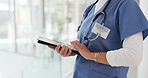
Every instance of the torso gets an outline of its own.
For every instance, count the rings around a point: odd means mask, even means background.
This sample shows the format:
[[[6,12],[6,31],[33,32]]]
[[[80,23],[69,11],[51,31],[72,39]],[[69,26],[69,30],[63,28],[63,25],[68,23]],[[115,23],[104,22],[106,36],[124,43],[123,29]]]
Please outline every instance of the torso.
[[[83,22],[78,33],[78,38],[80,42],[81,43],[85,45],[91,52],[106,52],[112,50],[118,49],[122,47],[122,43],[120,39],[120,36],[118,30],[118,21],[114,21],[117,19],[118,9],[121,4],[120,0],[111,0],[111,2],[109,6],[106,10],[107,15],[106,18],[105,22],[105,26],[111,30],[107,39],[102,39],[104,38],[99,37],[95,40],[91,42],[83,39],[83,36],[86,31],[88,27],[92,23],[92,19],[97,15],[97,13],[101,12],[103,7],[95,12],[95,8],[92,8],[92,10],[88,15],[88,16]],[[93,61],[90,61],[85,59],[80,55],[78,55],[76,60],[74,77],[72,78],[126,78],[126,74],[128,69],[127,67],[111,67],[110,65],[100,64],[102,63],[97,63]],[[93,23],[89,30],[89,32],[86,36],[90,38],[95,36],[95,34],[91,32],[91,30],[94,26],[95,23],[100,23],[102,16],[99,16]],[[121,77],[119,77],[120,71],[121,69],[123,73]],[[97,6],[99,5],[98,3]],[[100,0],[102,1],[104,0]]]

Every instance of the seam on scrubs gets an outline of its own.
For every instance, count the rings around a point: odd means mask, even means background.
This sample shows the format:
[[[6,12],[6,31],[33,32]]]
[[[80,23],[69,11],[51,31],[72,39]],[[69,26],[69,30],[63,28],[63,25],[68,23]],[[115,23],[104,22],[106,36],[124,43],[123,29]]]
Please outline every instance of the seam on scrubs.
[[[110,9],[116,5],[108,5],[111,6],[106,9],[106,14],[109,14],[109,11],[112,10]],[[118,1],[115,1],[117,2],[113,4],[117,4]],[[119,0],[119,2],[120,2],[120,1]]]

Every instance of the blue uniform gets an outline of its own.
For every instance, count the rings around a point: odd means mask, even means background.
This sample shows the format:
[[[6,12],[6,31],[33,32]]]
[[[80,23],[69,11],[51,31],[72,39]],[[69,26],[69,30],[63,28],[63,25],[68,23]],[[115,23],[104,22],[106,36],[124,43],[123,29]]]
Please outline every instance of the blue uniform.
[[[105,5],[95,14],[94,13],[95,8],[92,8],[87,17],[85,20],[83,16],[82,20],[82,24],[78,33],[78,38],[80,42],[81,43],[85,45],[91,52],[105,52],[122,48],[122,44],[123,40],[127,37],[135,34],[139,32],[142,32],[143,34],[143,39],[145,39],[148,34],[148,22],[137,4],[134,0],[111,0],[110,4],[109,5],[105,11],[106,13],[106,17],[105,24],[104,26],[110,29],[110,32],[107,38],[105,39],[99,36],[96,40],[92,41],[84,40],[83,38],[83,34],[87,31],[85,31],[86,29],[90,24],[91,25],[88,32],[88,33],[86,36],[89,38],[95,38],[93,37],[97,35],[91,32],[91,31],[94,26],[95,23],[100,23],[102,18],[102,16],[99,16],[91,26],[92,19],[96,16],[97,13],[102,12],[103,9]],[[99,63],[93,61],[87,60],[80,55],[78,55],[76,59],[74,75],[73,78],[127,78],[128,67],[121,66],[117,67],[112,67],[112,66]],[[88,12],[89,8],[93,5],[89,5],[91,6],[87,7],[84,13],[84,15]]]

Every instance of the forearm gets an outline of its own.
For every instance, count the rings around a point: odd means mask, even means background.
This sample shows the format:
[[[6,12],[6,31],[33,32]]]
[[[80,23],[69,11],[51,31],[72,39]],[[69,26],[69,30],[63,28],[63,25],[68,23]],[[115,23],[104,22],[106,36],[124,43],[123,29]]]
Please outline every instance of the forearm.
[[[137,33],[139,34],[136,34],[132,36],[129,36],[131,37],[125,39],[123,43],[123,48],[118,49],[116,50],[105,52],[99,52],[98,57],[99,58],[95,61],[97,62],[105,64],[108,64],[112,66],[136,66],[140,63],[142,56],[142,51],[143,47],[142,46],[143,42],[141,41],[143,41],[142,37],[142,33]],[[94,60],[95,53],[92,53],[90,59],[90,60]]]

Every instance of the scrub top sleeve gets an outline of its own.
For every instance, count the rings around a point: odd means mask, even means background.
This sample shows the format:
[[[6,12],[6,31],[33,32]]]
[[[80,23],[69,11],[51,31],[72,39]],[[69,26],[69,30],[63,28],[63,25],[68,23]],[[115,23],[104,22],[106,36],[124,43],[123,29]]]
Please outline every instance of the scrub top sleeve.
[[[121,40],[122,41],[127,37],[135,34],[139,32],[142,32],[143,34],[143,39],[145,39],[145,38],[148,34],[148,22],[146,18],[142,12],[140,8],[136,2],[137,1],[131,0],[124,0],[124,1],[121,5],[119,9],[119,15],[118,20],[119,18],[118,22],[119,26],[119,32]]]

